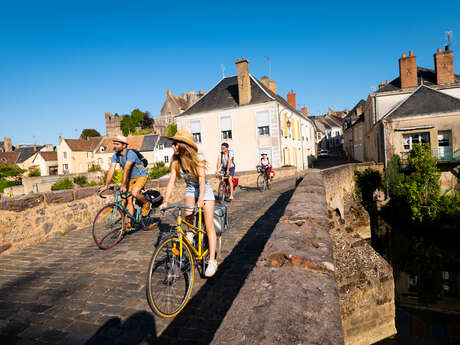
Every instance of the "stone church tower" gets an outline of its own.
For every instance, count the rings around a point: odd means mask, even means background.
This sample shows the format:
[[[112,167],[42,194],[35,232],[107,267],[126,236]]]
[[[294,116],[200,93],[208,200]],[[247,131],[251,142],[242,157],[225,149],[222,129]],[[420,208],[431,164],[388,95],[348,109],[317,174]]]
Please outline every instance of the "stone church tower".
[[[106,136],[109,137],[121,136],[122,132],[120,127],[121,117],[118,115],[113,115],[109,112],[105,112],[106,133]]]

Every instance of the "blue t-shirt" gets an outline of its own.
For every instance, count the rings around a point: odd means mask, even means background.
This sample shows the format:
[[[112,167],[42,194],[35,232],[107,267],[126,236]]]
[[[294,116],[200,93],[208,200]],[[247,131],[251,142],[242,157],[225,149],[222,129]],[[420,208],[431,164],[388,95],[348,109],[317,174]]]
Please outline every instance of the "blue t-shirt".
[[[134,163],[128,176],[128,178],[133,178],[137,177],[148,176],[146,171],[141,160],[138,157],[136,153],[132,150],[128,149],[126,152],[125,156],[119,155],[121,154],[115,153],[113,154],[111,162],[114,163],[119,163],[123,168],[123,170],[125,166],[127,161],[134,162]]]

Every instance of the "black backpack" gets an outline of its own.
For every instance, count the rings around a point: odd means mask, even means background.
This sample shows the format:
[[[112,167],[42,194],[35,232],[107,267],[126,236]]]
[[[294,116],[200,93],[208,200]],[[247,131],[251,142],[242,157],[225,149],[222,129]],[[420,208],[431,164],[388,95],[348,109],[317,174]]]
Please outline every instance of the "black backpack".
[[[148,163],[148,161],[138,150],[134,149],[127,149],[127,151],[132,151],[136,154],[138,158],[142,163],[144,167],[147,167]],[[120,163],[120,155],[118,154],[117,153],[118,163]]]

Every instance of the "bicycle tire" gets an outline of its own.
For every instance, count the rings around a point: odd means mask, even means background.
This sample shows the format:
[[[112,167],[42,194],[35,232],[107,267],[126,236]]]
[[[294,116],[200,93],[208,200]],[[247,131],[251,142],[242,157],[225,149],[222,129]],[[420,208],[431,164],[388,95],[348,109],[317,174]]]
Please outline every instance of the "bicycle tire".
[[[217,262],[218,263],[219,263],[222,247],[222,235],[217,235],[216,252],[215,258]],[[209,260],[209,252],[202,258],[201,263],[202,274],[204,278],[204,273],[206,269],[206,265]],[[208,248],[208,240],[206,234],[204,237],[203,246],[203,250],[207,250]]]
[[[93,238],[97,246],[101,249],[110,249],[120,242],[123,236],[125,229],[125,215],[122,209],[114,204],[109,204],[100,209],[96,215],[93,222],[92,231]],[[114,209],[117,209],[115,221],[112,218]],[[104,217],[111,217],[105,220]]]
[[[221,181],[219,184],[218,189],[217,201],[220,203],[222,203],[224,201],[225,189],[225,182]]]
[[[157,248],[152,256],[147,273],[146,282],[146,297],[151,310],[160,317],[170,318],[176,316],[185,306],[190,298],[193,286],[194,276],[194,261],[189,246],[183,241],[182,263],[178,259],[178,255],[173,252],[173,248],[178,248],[179,240],[177,237],[169,237],[162,242]],[[175,294],[174,288],[178,288],[178,293]],[[184,278],[184,282],[179,282],[180,278]]]
[[[264,191],[266,187],[266,186],[265,182],[264,184],[265,178],[262,172],[261,174],[258,175],[257,180],[257,187],[259,190],[260,191]]]

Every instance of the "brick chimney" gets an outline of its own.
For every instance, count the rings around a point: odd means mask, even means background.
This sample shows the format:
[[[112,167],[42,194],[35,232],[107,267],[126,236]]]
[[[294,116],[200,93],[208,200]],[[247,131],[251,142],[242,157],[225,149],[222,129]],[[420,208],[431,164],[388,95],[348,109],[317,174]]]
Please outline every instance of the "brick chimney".
[[[308,116],[308,111],[306,106],[304,105],[305,106],[301,108],[301,112],[306,116]]]
[[[295,110],[296,108],[296,95],[292,89],[287,95],[287,101]]]
[[[414,56],[412,51],[409,51],[409,56],[407,56],[403,53],[401,58],[399,60],[399,67],[401,84],[401,88],[415,87],[418,85],[417,72],[416,56]]]
[[[434,62],[437,80],[437,84],[440,85],[445,84],[454,83],[454,76],[453,55],[453,51],[448,48],[450,47],[446,46],[444,52],[440,47],[434,55]]]
[[[270,88],[273,93],[277,94],[277,89],[276,82],[274,81],[270,81],[269,84],[270,84]]]
[[[263,76],[261,79],[262,84],[267,88],[270,89],[270,81],[268,76]]]
[[[248,65],[248,61],[244,58],[240,59],[242,60],[238,59],[236,63],[238,79],[239,105],[243,105],[251,103],[251,87],[249,69]]]
[[[4,140],[4,146],[5,152],[12,152],[12,139],[10,138],[5,137]]]

